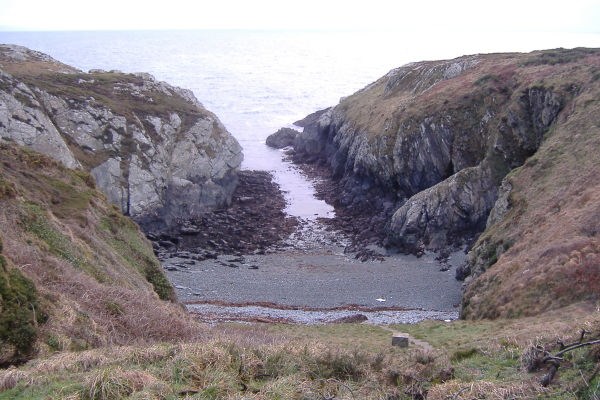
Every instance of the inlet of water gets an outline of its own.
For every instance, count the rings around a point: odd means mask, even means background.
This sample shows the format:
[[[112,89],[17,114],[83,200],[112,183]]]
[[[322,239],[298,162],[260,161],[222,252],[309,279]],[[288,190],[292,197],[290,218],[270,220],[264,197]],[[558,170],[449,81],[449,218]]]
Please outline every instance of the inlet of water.
[[[263,141],[249,141],[239,140],[244,149],[245,159],[242,168],[252,170],[264,170],[269,171],[273,174],[274,180],[280,187],[286,200],[287,206],[284,211],[289,215],[303,219],[313,220],[319,218],[333,218],[335,215],[333,207],[322,200],[315,198],[316,191],[313,182],[306,177],[298,168],[290,162],[283,159],[283,151],[269,148]]]

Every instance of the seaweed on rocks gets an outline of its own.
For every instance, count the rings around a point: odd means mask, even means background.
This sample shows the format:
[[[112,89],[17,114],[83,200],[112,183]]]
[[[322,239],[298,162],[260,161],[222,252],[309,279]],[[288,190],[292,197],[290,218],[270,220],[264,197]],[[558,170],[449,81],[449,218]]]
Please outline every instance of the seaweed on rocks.
[[[168,231],[146,231],[148,238],[153,241],[155,250],[160,259],[184,251],[190,252],[201,258],[215,258],[215,253],[228,254],[238,254],[263,253],[286,238],[295,231],[298,223],[296,219],[285,214],[284,210],[286,203],[281,191],[268,171],[259,171],[241,170],[239,174],[239,182],[230,206],[187,219],[179,220],[176,228]]]
[[[391,199],[387,199],[382,193],[364,193],[354,198],[350,205],[344,196],[343,183],[340,179],[335,178],[330,168],[322,162],[290,151],[288,155],[290,160],[315,182],[316,197],[332,205],[335,210],[335,218],[319,219],[329,230],[339,232],[345,235],[350,239],[350,243],[344,250],[348,253],[355,253],[355,257],[363,261],[378,259],[382,255],[373,248],[383,248],[386,244],[386,236],[385,227],[387,222],[395,210],[395,202]]]

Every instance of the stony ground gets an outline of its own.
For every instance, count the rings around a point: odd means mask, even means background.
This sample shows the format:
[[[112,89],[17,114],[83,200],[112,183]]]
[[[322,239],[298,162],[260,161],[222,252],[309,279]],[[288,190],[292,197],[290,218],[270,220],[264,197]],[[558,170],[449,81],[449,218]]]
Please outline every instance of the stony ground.
[[[273,182],[271,174],[265,171],[250,171],[244,170],[239,172],[239,183],[229,208],[207,213],[197,218],[181,221],[177,231],[165,232],[150,232],[149,238],[154,241],[155,250],[161,259],[183,251],[194,253],[195,258],[212,257],[217,254],[241,254],[262,253],[275,246],[296,230],[299,221],[283,213],[285,201],[278,186]]]
[[[357,253],[352,245],[356,241],[347,216],[342,220],[330,219],[298,220],[283,213],[285,202],[281,193],[269,174],[261,171],[242,171],[231,208],[204,215],[201,219],[184,222],[179,232],[155,238],[155,248],[170,280],[175,285],[178,296],[202,320],[215,321],[232,320],[314,323],[332,322],[342,318],[365,317],[373,323],[413,322],[425,318],[453,319],[458,315],[457,305],[460,301],[460,283],[454,279],[455,268],[464,260],[464,254],[457,252],[441,264],[434,254],[426,254],[421,257],[387,254],[385,250],[375,245],[364,247],[365,251]],[[433,314],[424,310],[440,311]]]

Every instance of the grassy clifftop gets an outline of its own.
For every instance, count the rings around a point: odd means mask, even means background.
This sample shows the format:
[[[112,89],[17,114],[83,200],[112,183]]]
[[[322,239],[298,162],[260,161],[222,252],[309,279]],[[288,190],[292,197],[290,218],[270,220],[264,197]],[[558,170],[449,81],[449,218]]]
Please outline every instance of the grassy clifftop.
[[[34,322],[28,326],[28,344],[17,344],[22,338],[7,341],[5,335],[0,339],[2,362],[10,362],[12,358],[26,357],[37,351],[81,349],[110,344],[124,344],[155,340],[170,340],[193,335],[195,329],[175,301],[173,288],[166,279],[149,243],[131,220],[123,216],[95,187],[93,178],[86,173],[66,168],[54,160],[22,147],[0,143],[0,220],[2,247],[2,274],[0,278],[5,287],[2,293],[2,310],[6,309],[17,293],[24,298],[25,308],[17,312],[29,315],[25,320]]]
[[[600,68],[597,63],[587,74],[577,75],[585,69],[573,64],[572,75],[579,83],[579,93],[574,102],[567,107],[551,130],[546,134],[540,149],[519,168],[512,171],[506,178],[506,205],[499,218],[495,218],[477,242],[471,255],[471,268],[478,277],[469,286],[464,296],[463,307],[465,317],[490,317],[531,315],[579,301],[600,301]]]
[[[463,304],[464,316],[470,318],[532,315],[580,301],[595,303],[600,300],[600,194],[599,165],[600,137],[600,49],[575,48],[547,50],[528,53],[478,54],[449,60],[412,63],[396,69],[362,90],[344,99],[299,138],[314,146],[340,179],[342,190],[337,199],[348,209],[372,210],[379,222],[370,224],[382,242],[407,252],[417,253],[421,249],[437,250],[474,245],[462,278],[469,275]]]

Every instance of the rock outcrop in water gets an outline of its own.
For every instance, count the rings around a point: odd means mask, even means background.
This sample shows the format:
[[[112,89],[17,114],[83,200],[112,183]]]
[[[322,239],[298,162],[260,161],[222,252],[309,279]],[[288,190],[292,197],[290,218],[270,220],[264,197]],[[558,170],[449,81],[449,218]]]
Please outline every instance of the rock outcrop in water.
[[[525,54],[498,54],[467,56],[447,61],[413,63],[394,70],[369,86],[343,100],[335,107],[313,117],[295,143],[295,161],[321,163],[331,171],[337,187],[329,195],[341,212],[352,215],[344,222],[348,225],[361,223],[355,230],[359,237],[366,227],[387,245],[411,253],[465,245],[472,250],[467,264],[457,274],[468,282],[463,303],[463,317],[489,317],[531,314],[576,301],[597,299],[599,243],[598,236],[599,202],[598,171],[598,104],[600,49],[558,49]],[[535,281],[524,283],[523,276],[531,276]],[[370,215],[367,219],[355,219],[353,215]],[[543,213],[554,215],[551,223]],[[585,193],[578,206],[574,201]]]
[[[0,47],[0,140],[26,146],[51,156],[69,167],[86,169],[95,177],[98,187],[126,214],[143,223],[158,225],[168,225],[177,218],[188,217],[229,204],[237,181],[237,173],[243,157],[240,145],[227,131],[215,115],[205,109],[189,90],[178,88],[156,80],[147,73],[128,74],[95,70],[85,73],[60,63],[46,55],[17,46],[5,45]]]
[[[281,128],[276,132],[268,136],[266,140],[267,145],[273,148],[280,149],[293,145],[296,138],[299,132],[291,128]]]

